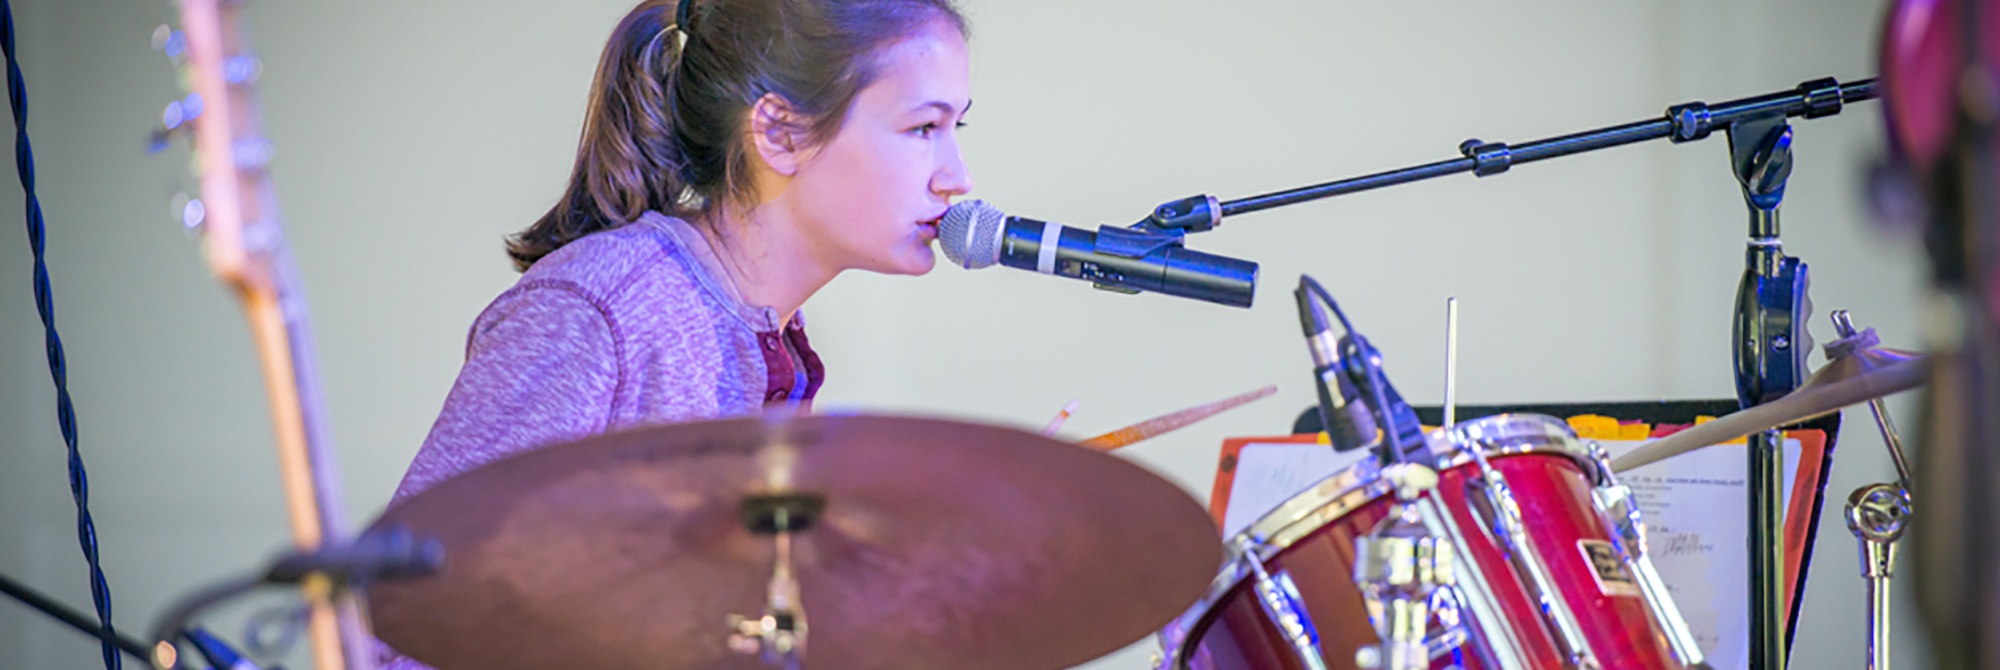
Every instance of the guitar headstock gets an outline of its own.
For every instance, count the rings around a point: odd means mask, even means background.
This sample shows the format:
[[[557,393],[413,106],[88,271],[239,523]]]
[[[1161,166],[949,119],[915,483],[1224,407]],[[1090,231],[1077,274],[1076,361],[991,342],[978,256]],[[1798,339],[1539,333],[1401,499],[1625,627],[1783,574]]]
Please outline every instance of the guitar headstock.
[[[274,259],[282,242],[275,197],[267,177],[272,145],[263,135],[255,94],[262,66],[248,45],[242,20],[242,0],[180,0],[180,29],[156,32],[155,43],[181,67],[188,96],[168,105],[154,139],[156,147],[178,135],[191,136],[200,185],[200,198],[188,201],[182,215],[184,224],[201,231],[207,260],[216,276],[241,289],[273,289]]]

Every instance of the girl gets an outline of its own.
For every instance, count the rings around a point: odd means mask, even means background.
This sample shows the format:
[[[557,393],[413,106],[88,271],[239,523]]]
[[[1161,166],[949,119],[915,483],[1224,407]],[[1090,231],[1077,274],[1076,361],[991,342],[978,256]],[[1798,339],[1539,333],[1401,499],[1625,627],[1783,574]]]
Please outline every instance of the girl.
[[[917,275],[931,270],[936,226],[951,200],[972,188],[955,134],[970,103],[965,19],[947,0],[646,0],[619,22],[597,68],[573,173],[561,199],[534,224],[509,239],[508,252],[524,275],[479,315],[469,333],[467,359],[434,426],[395,493],[398,500],[506,455],[634,426],[750,414],[770,405],[807,406],[822,382],[821,361],[809,346],[798,310],[809,297],[845,269]],[[390,667],[417,667],[407,659],[393,658]]]
[[[601,59],[569,188],[552,210],[508,241],[508,251],[524,276],[475,319],[465,364],[437,421],[398,489],[398,498],[510,453],[628,427],[756,413],[766,404],[806,405],[822,382],[822,365],[808,344],[797,310],[814,293],[845,269],[919,275],[932,269],[935,226],[952,199],[971,188],[955,132],[970,102],[963,19],[946,0],[693,0],[647,0],[621,21]]]

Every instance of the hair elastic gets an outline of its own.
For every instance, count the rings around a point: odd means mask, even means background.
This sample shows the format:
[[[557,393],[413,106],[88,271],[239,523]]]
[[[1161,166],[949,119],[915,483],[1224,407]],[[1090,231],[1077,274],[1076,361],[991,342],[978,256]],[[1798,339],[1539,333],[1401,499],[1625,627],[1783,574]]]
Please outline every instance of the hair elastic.
[[[678,30],[684,34],[688,31],[689,13],[692,0],[679,0],[677,6],[675,14],[675,24]]]

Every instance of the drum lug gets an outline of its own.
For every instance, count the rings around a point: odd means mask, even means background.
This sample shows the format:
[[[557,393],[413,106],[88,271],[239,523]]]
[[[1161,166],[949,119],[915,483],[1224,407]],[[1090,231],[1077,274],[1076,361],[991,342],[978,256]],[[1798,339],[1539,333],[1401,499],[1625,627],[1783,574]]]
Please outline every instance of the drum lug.
[[[1675,655],[1688,668],[1706,668],[1704,655],[1647,553],[1646,528],[1635,496],[1631,488],[1618,481],[1611,467],[1608,454],[1598,442],[1591,439],[1588,443],[1590,457],[1599,471],[1599,485],[1592,490],[1592,497],[1603,520],[1611,533],[1617,553],[1627,569],[1635,578],[1652,615],[1666,633],[1669,646]]]
[[[1573,612],[1562,598],[1554,580],[1550,565],[1532,543],[1516,499],[1504,476],[1494,468],[1478,446],[1468,441],[1458,445],[1469,454],[1480,471],[1476,480],[1486,505],[1472,505],[1475,512],[1483,516],[1521,578],[1521,584],[1538,605],[1543,622],[1566,660],[1566,667],[1582,670],[1592,670],[1601,667]]]
[[[1271,621],[1289,642],[1300,661],[1309,670],[1328,670],[1319,646],[1319,635],[1295,584],[1287,572],[1281,570],[1274,574],[1266,570],[1261,557],[1256,550],[1255,541],[1246,536],[1241,541],[1241,558],[1254,574],[1253,587],[1257,600]]]

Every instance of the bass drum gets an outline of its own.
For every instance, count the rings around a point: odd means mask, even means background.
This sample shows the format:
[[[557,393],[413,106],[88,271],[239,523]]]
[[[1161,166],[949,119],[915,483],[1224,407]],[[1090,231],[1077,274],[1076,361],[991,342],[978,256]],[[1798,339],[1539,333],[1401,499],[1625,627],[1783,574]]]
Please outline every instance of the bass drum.
[[[1538,415],[1501,415],[1464,423],[1430,438],[1439,471],[1438,487],[1417,501],[1432,536],[1448,540],[1455,552],[1455,586],[1439,589],[1429,643],[1433,668],[1497,669],[1574,667],[1585,655],[1601,668],[1706,668],[1686,626],[1643,555],[1641,531],[1627,509],[1601,510],[1598,498],[1618,498],[1630,505],[1629,489],[1614,486],[1603,458],[1560,420]],[[1282,670],[1320,668],[1363,669],[1356,652],[1381,642],[1370,622],[1370,608],[1354,581],[1355,539],[1371,532],[1397,504],[1372,457],[1333,475],[1285,502],[1229,540],[1224,567],[1203,599],[1161,632],[1161,667],[1176,670]],[[1492,501],[1481,466],[1466,449],[1481,451],[1517,504],[1530,551],[1510,556]],[[1547,616],[1537,605],[1537,593],[1547,593],[1555,605]]]

